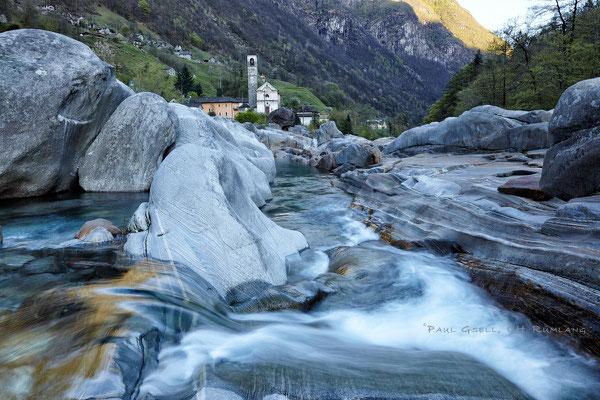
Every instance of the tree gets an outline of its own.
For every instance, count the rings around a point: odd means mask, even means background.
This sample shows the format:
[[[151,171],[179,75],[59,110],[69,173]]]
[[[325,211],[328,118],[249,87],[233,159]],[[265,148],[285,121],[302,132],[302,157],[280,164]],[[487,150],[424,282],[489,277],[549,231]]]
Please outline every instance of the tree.
[[[194,90],[195,84],[194,79],[186,65],[177,73],[175,84],[175,88],[185,96],[189,92]]]
[[[143,0],[142,0],[138,2],[138,6],[141,11],[146,15],[150,15],[151,14],[151,10],[147,1]]]
[[[198,96],[202,96],[203,92],[203,88],[200,82],[196,82],[194,86],[194,90],[197,94]]]

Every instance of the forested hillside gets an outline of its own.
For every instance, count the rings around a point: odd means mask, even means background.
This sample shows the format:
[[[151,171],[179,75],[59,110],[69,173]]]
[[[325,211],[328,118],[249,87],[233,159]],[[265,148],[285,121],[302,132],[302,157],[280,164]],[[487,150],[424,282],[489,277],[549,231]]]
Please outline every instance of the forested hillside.
[[[327,106],[340,109],[352,109],[363,115],[395,117],[399,124],[406,126],[420,122],[428,109],[441,95],[450,77],[473,57],[476,39],[484,29],[453,1],[442,2],[433,0],[400,2],[389,0],[231,0],[221,0],[57,0],[48,2],[75,15],[83,15],[92,20],[98,18],[99,8],[107,10],[122,18],[117,29],[124,29],[126,35],[155,33],[161,40],[190,49],[197,49],[216,55],[228,65],[228,75],[219,79],[220,86],[225,78],[229,86],[220,89],[243,91],[245,55],[249,52],[260,54],[260,71],[268,77],[311,89]],[[35,1],[0,0],[0,13],[10,16],[7,23],[27,28],[33,23],[22,11]],[[59,24],[51,30],[69,30]],[[463,26],[462,34],[455,34],[457,26]],[[451,14],[454,18],[441,18]],[[463,16],[467,21],[461,25]]]
[[[512,109],[553,109],[564,90],[578,81],[600,76],[600,1],[559,0],[542,2],[532,11],[541,16],[549,18],[549,22],[537,28],[529,28],[513,23],[506,26],[502,33],[503,42],[499,41],[489,49],[489,54],[476,59],[458,72],[449,83],[443,96],[431,109],[425,122],[440,121],[450,116],[456,116],[477,105],[490,104]]]

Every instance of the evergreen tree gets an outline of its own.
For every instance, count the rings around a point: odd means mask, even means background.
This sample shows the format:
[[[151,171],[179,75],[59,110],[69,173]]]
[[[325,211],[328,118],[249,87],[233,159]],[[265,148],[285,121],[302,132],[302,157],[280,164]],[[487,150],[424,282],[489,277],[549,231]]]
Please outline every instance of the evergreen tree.
[[[175,88],[179,91],[185,96],[190,92],[194,90],[195,83],[193,77],[190,72],[186,65],[177,73],[175,84]]]
[[[196,82],[194,86],[194,90],[197,94],[198,96],[202,96],[203,92],[203,88],[200,82]]]

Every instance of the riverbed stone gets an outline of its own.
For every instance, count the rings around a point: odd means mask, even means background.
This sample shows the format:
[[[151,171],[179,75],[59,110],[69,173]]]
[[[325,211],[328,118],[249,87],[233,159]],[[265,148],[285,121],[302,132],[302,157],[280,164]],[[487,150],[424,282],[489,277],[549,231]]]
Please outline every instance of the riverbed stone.
[[[543,123],[538,123],[519,126],[508,130],[507,134],[509,137],[509,147],[517,151],[536,150],[549,148],[551,144],[550,141],[548,127],[548,122],[541,122]]]
[[[87,221],[79,230],[74,237],[76,239],[84,239],[97,228],[101,227],[108,231],[112,235],[119,235],[122,231],[111,222],[107,220],[99,218],[91,221]]]
[[[0,140],[2,144],[2,156],[0,160],[0,198],[12,198],[36,196],[73,189],[77,184],[77,171],[81,158],[118,105],[134,92],[115,79],[112,67],[99,59],[89,47],[73,39],[48,31],[24,29],[0,33],[0,116]]]
[[[123,101],[111,116],[83,157],[79,170],[79,184],[85,191],[108,192],[142,192],[148,190],[158,166],[162,160],[165,152],[175,141],[177,118],[165,100],[154,93],[139,93]]]
[[[235,312],[249,312],[274,311],[290,309],[302,311],[308,311],[320,301],[336,291],[320,282],[312,281],[303,281],[301,282],[268,288],[260,294],[247,301],[234,306]]]
[[[555,216],[562,218],[581,220],[591,220],[600,221],[600,195],[586,197],[573,199],[558,208]]]
[[[545,155],[540,187],[547,193],[564,200],[588,196],[600,192],[600,125],[594,128],[581,130],[573,134],[567,139],[551,147]]]
[[[335,121],[329,121],[322,124],[316,132],[317,145],[319,146],[335,138],[339,138],[344,136],[342,132],[337,128]]]
[[[539,185],[540,179],[540,175],[529,175],[522,177],[511,179],[498,188],[498,191],[505,194],[528,198],[538,201],[548,200],[552,197],[540,189]]]
[[[97,244],[111,242],[115,239],[113,236],[106,228],[102,227],[98,227],[93,229],[89,234],[82,239],[84,243],[89,244]]]

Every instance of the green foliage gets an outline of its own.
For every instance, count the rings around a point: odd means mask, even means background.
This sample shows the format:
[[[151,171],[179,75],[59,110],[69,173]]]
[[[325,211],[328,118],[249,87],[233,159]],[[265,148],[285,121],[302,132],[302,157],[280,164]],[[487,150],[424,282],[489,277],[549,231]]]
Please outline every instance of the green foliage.
[[[313,113],[313,116],[310,123],[309,128],[311,130],[315,130],[320,128],[321,122],[320,122],[318,113]]]
[[[262,114],[258,114],[253,111],[254,110],[249,110],[249,111],[242,113],[238,113],[235,118],[236,121],[242,123],[250,122],[251,123],[261,124],[265,124],[267,120],[266,115]]]
[[[342,133],[347,134],[353,134],[353,128],[352,119],[349,113],[334,109],[330,111],[329,115],[329,119],[335,122],[337,127]]]
[[[437,121],[441,121],[455,114],[457,107],[459,92],[470,85],[478,75],[482,61],[482,56],[481,52],[478,52],[473,61],[461,69],[451,78],[441,99],[436,102],[431,108],[428,116],[425,118],[424,123],[429,123]]]
[[[144,14],[149,15],[151,14],[151,10],[147,2],[148,1],[142,0],[138,2],[138,6],[139,8]]]
[[[489,104],[511,109],[553,109],[562,93],[570,86],[579,81],[600,76],[600,3],[589,2],[582,8],[575,9],[572,3],[559,2],[571,6],[562,9],[564,22],[558,17],[553,19],[539,30],[529,32],[521,30],[510,24],[503,29],[502,36],[503,41],[497,41],[489,50],[489,55],[485,56],[475,74],[471,64],[458,72],[451,80],[443,97],[431,108],[430,113],[425,122],[440,120],[448,116],[457,115],[478,105]],[[555,2],[549,2],[545,11],[556,13]]]
[[[120,33],[124,36],[126,37],[127,36],[130,34],[131,34],[131,28],[127,25],[123,25],[120,29]]]
[[[195,47],[199,49],[203,48],[202,47],[202,39],[195,33],[193,33],[189,35],[189,37],[190,43]]]
[[[187,66],[186,65],[177,73],[176,80],[174,84],[175,88],[183,95],[187,95],[189,91],[190,92],[194,90],[195,84],[194,79]]]

